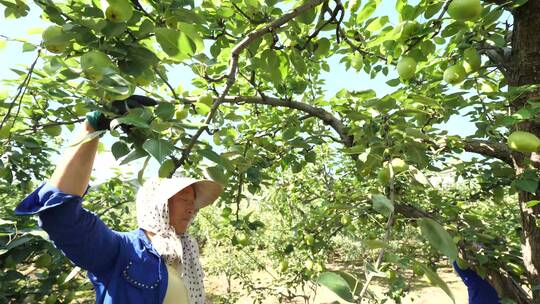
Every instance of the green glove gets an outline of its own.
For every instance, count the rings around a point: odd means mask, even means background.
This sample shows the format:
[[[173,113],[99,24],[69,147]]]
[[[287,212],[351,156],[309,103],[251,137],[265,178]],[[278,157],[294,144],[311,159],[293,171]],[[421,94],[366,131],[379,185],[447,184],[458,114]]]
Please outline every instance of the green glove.
[[[86,118],[88,122],[95,131],[108,130],[111,120],[105,117],[101,112],[97,111],[94,111],[87,113]]]
[[[151,98],[143,96],[137,95],[133,95],[124,100],[116,100],[111,103],[112,110],[116,115],[121,116],[125,115],[128,111],[130,109],[147,106],[155,106],[159,103]],[[86,116],[87,120],[92,127],[95,131],[106,130],[110,129],[110,123],[112,120],[99,111],[88,112]]]

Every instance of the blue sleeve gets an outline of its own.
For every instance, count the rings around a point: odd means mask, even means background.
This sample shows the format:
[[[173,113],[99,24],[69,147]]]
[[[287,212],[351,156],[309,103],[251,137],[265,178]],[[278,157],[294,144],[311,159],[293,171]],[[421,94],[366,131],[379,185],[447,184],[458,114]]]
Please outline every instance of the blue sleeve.
[[[122,238],[115,232],[110,229],[100,220],[98,216],[82,208],[82,196],[67,194],[48,184],[43,184],[18,204],[15,210],[15,215],[30,215],[39,214],[39,226],[47,232],[54,243],[70,260],[78,266],[96,274],[105,274],[115,262],[120,250]]]
[[[496,291],[491,285],[491,284],[478,275],[474,270],[470,269],[462,269],[458,266],[456,261],[454,261],[453,266],[456,272],[457,272],[468,289],[469,299],[469,304],[495,304],[499,303],[499,299]]]

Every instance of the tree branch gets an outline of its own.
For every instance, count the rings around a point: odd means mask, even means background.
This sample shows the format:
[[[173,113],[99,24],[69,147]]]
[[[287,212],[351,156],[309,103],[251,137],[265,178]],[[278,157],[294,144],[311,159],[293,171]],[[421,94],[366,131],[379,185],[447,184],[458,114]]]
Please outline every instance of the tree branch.
[[[217,111],[217,110],[227,95],[230,89],[236,80],[236,72],[237,72],[240,53],[249,46],[252,42],[268,33],[270,33],[277,29],[295,17],[308,10],[324,2],[324,0],[312,0],[294,9],[290,12],[277,19],[265,26],[257,30],[251,32],[232,49],[229,68],[227,74],[227,81],[224,89],[219,98],[214,103],[204,123],[205,127],[199,128],[182,154],[182,156],[179,161],[175,164],[177,168],[184,164],[198,139],[211,122]]]
[[[334,129],[340,137],[341,143],[348,147],[352,146],[353,137],[347,134],[347,127],[338,119],[330,113],[322,108],[313,106],[308,104],[289,100],[285,100],[273,97],[263,96],[265,97],[253,96],[229,96],[224,98],[223,97],[223,102],[228,103],[240,104],[244,103],[268,105],[281,107],[285,107],[298,110],[320,119],[327,125]],[[197,102],[195,98],[191,97],[189,98],[181,98],[180,102],[191,103]]]
[[[475,139],[464,139],[463,142],[465,151],[470,152],[477,153],[482,155],[496,158],[501,160],[510,165],[512,165],[512,161],[511,156],[512,151],[510,149],[506,144],[502,143],[498,143],[485,140]]]

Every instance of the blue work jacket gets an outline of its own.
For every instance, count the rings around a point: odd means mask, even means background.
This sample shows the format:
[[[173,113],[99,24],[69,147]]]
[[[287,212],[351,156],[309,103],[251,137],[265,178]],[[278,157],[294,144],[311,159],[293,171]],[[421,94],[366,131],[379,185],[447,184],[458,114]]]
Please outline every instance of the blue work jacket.
[[[468,291],[469,304],[499,304],[499,299],[496,290],[485,280],[477,274],[474,270],[470,269],[460,269],[456,262],[454,260],[453,265],[455,270],[459,275],[466,286]]]
[[[152,303],[163,303],[167,287],[168,278],[166,266],[164,261],[154,248],[142,229],[126,232],[118,232],[110,229],[94,213],[82,208],[82,196],[67,194],[48,184],[43,184],[18,204],[15,210],[16,215],[30,215],[39,214],[39,226],[46,231],[53,242],[74,264],[88,271],[88,276],[94,286],[96,293],[96,303],[112,303],[116,304],[125,303],[133,304]]]

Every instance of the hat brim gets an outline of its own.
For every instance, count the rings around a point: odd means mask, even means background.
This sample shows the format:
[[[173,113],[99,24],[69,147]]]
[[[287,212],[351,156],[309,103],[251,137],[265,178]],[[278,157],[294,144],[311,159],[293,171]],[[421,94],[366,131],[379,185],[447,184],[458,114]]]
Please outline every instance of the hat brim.
[[[222,185],[212,180],[205,179],[201,180],[190,178],[171,178],[162,180],[162,187],[160,192],[163,196],[162,197],[168,200],[172,196],[186,188],[193,185],[195,193],[195,209],[201,209],[213,203],[217,200],[224,190]]]

